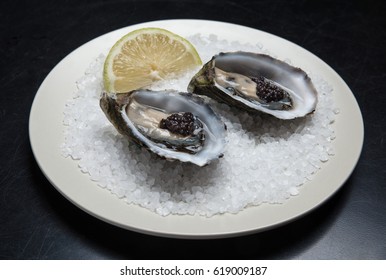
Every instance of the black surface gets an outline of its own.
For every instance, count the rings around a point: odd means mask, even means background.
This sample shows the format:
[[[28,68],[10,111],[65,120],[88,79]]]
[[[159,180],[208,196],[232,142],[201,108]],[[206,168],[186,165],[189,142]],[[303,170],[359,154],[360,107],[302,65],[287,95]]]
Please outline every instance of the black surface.
[[[385,1],[287,1],[283,0],[263,1],[187,1],[181,0],[159,1],[30,1],[2,0],[0,4],[0,60],[1,64],[0,125],[0,259],[131,259],[164,258],[190,259],[194,258],[243,259],[386,259],[386,189],[385,178],[386,154],[385,150],[386,66],[385,52],[386,36]],[[60,195],[46,179],[38,167],[31,151],[28,135],[28,121],[31,105],[38,88],[51,69],[71,51],[90,40],[107,32],[130,25],[147,21],[174,18],[208,19],[235,23],[259,29],[280,36],[300,45],[318,56],[336,70],[352,90],[362,111],[365,125],[365,140],[362,154],[356,169],[341,190],[325,204],[310,214],[290,224],[267,232],[241,237],[217,240],[180,240],[149,236],[121,229],[98,220],[80,210]]]

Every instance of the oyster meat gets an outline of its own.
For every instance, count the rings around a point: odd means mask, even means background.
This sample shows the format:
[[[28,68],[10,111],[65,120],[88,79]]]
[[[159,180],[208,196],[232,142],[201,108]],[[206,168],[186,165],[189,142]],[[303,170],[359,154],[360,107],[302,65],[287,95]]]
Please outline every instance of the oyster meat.
[[[110,121],[120,133],[139,145],[144,147],[162,157],[167,159],[193,163],[199,166],[203,166],[215,159],[221,157],[225,144],[225,126],[220,119],[206,103],[199,97],[192,94],[166,90],[162,91],[137,90],[126,93],[112,94],[104,92],[100,100],[100,106]]]
[[[317,103],[317,92],[308,75],[302,70],[267,55],[240,51],[238,52],[221,53],[215,56],[208,62],[201,69],[191,80],[188,87],[188,92],[208,96],[221,102],[250,111],[254,112],[258,111],[267,113],[281,119],[293,119],[298,117],[302,117],[314,111]]]

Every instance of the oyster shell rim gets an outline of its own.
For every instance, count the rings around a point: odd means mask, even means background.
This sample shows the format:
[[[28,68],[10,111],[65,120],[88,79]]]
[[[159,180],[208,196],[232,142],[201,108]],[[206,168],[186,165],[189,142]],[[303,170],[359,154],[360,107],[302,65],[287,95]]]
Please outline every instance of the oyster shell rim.
[[[187,88],[187,91],[199,95],[205,95],[215,100],[240,109],[246,110],[252,113],[260,112],[268,114],[280,119],[293,119],[305,116],[311,114],[315,111],[318,101],[318,93],[309,76],[303,69],[291,65],[283,61],[263,53],[257,53],[246,51],[235,51],[231,52],[221,52],[215,55],[207,62],[201,68],[192,78]],[[218,87],[215,80],[215,67],[216,59],[225,55],[245,55],[250,56],[253,58],[262,58],[269,61],[272,65],[276,65],[287,71],[291,71],[300,76],[309,89],[309,96],[313,98],[309,103],[309,108],[300,114],[295,114],[299,109],[299,105],[302,105],[302,98],[299,97],[299,94],[295,94],[295,102],[294,109],[286,110],[272,110],[242,98],[241,96],[231,94],[225,90]],[[274,82],[278,82],[276,80],[272,79]],[[294,97],[291,92],[291,97]]]
[[[103,112],[119,133],[125,136],[131,141],[140,146],[154,153],[163,158],[170,160],[178,160],[182,162],[189,162],[199,166],[203,166],[207,165],[212,161],[223,156],[226,142],[225,137],[226,126],[221,119],[205,101],[203,98],[188,92],[181,92],[174,90],[167,90],[157,91],[145,89],[138,89],[125,93],[116,93],[103,92],[100,99],[100,106]],[[133,94],[140,92],[151,94],[160,94],[161,98],[166,98],[171,97],[183,99],[187,98],[188,102],[193,102],[195,106],[200,106],[204,111],[199,116],[204,113],[211,113],[210,120],[217,122],[209,126],[206,123],[207,118],[199,118],[203,122],[206,136],[205,142],[212,141],[208,143],[204,143],[203,148],[195,154],[189,154],[182,151],[174,150],[170,149],[165,146],[151,144],[154,142],[138,131],[129,119],[126,113],[126,106]],[[210,148],[209,155],[203,156]],[[216,149],[213,149],[213,143],[216,143]],[[218,131],[213,132],[214,127]],[[197,111],[192,113],[197,113]]]

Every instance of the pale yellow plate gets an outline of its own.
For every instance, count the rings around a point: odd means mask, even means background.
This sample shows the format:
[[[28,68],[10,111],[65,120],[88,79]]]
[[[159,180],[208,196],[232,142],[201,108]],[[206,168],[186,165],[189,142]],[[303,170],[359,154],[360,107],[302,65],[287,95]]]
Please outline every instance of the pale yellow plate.
[[[295,44],[273,35],[252,28],[220,22],[197,20],[168,20],[139,24],[120,29],[97,38],[76,49],[60,62],[44,80],[35,97],[30,114],[29,127],[30,140],[33,152],[39,166],[45,175],[55,188],[74,204],[95,217],[120,227],[144,233],[162,236],[185,238],[215,238],[239,235],[266,230],[289,222],[306,214],[320,205],[333,195],[347,180],[357,163],[362,149],[364,131],[361,113],[357,103],[350,89],[335,71],[316,56]],[[167,29],[182,36],[187,36],[199,33],[206,35],[215,34],[221,39],[237,40],[243,43],[263,43],[264,47],[280,57],[287,57],[295,65],[320,76],[334,88],[335,104],[340,110],[335,123],[336,139],[334,143],[336,154],[318,172],[316,176],[302,187],[299,195],[280,205],[264,205],[248,208],[237,214],[225,214],[208,218],[197,216],[185,216],[171,215],[163,217],[138,206],[127,204],[106,190],[102,189],[78,168],[76,161],[61,156],[60,146],[64,141],[63,112],[65,104],[76,90],[75,81],[83,76],[85,70],[94,59],[128,32],[143,27],[158,27]]]

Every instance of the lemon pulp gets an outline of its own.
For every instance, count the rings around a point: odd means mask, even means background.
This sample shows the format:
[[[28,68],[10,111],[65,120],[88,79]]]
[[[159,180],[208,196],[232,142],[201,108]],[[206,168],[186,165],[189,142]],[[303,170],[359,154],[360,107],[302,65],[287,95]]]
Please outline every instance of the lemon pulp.
[[[105,90],[109,92],[121,93],[126,92],[151,85],[153,82],[167,78],[169,76],[181,74],[188,70],[201,65],[201,60],[194,46],[187,40],[178,35],[164,29],[156,28],[142,28],[129,33],[116,42],[110,51],[105,61],[103,77]]]

